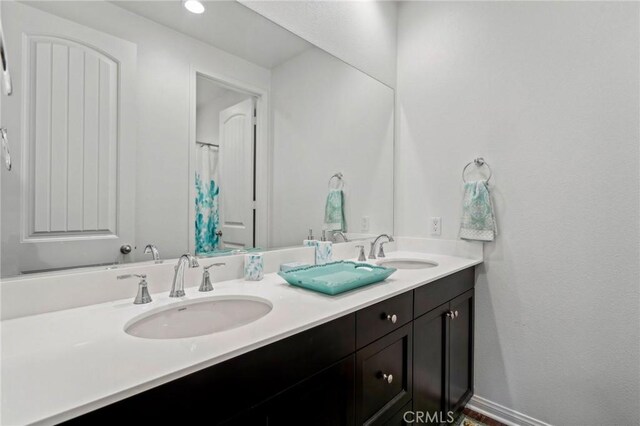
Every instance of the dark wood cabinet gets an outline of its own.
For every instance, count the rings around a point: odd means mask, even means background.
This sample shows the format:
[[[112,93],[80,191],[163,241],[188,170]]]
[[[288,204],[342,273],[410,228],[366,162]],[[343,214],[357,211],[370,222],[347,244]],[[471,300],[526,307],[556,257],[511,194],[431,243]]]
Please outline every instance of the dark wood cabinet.
[[[351,426],[355,425],[354,411],[355,395],[354,383],[355,363],[355,355],[352,355],[329,367],[256,407],[226,423],[225,426],[265,425],[272,426],[306,425],[313,426]]]
[[[372,425],[384,424],[397,410],[411,400],[413,376],[412,372],[413,348],[412,324],[410,323],[401,328],[381,338],[357,352],[356,357],[356,416],[357,424]]]
[[[389,420],[384,423],[384,426],[406,426],[410,424],[405,420],[411,421],[412,417],[411,415],[405,416],[405,413],[412,411],[412,402],[410,401],[393,415]]]
[[[473,393],[473,300],[474,290],[470,290],[457,297],[450,302],[450,310],[453,314],[453,318],[449,318],[447,323],[449,340],[448,369],[448,410],[457,411],[465,405]]]
[[[355,314],[352,313],[313,328],[162,385],[71,420],[71,424],[117,423],[123,419],[134,422],[166,424],[170,422],[199,424],[200,419],[207,419],[207,424],[221,424],[242,415],[255,416],[252,408],[290,388],[346,357],[353,356],[355,349]],[[343,384],[336,382],[336,387]]]
[[[425,419],[432,419],[432,423],[442,423],[448,416],[448,412],[457,412],[467,403],[473,392],[473,289],[460,295],[449,302],[439,306],[414,320],[414,411],[426,413]]]
[[[432,418],[446,411],[445,389],[446,383],[446,361],[447,354],[446,323],[447,319],[446,314],[449,310],[449,303],[446,303],[421,316],[414,321],[414,409],[428,414]]]
[[[376,304],[361,310],[356,313],[356,338],[357,348],[360,348],[371,343],[377,339],[410,322],[413,318],[413,292],[409,291]]]
[[[412,411],[406,419],[434,419],[434,424],[447,422],[447,411],[459,411],[473,394],[473,372],[474,268],[469,268],[313,328],[70,420],[71,424],[117,423],[122,421],[152,423],[200,423],[204,418],[208,424],[273,426],[284,425],[340,426],[365,425],[405,425],[405,412]]]
[[[473,288],[475,280],[474,268],[468,268],[458,272],[417,288],[414,292],[414,315],[416,318],[432,310],[446,302],[450,301],[459,295]]]

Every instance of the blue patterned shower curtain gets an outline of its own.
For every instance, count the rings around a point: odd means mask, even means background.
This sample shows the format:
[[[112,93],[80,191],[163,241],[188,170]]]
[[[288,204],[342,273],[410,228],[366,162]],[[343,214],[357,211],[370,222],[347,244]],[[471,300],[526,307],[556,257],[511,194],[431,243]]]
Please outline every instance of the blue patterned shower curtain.
[[[219,237],[216,233],[219,228],[219,219],[218,204],[219,188],[217,184],[218,178],[218,163],[219,155],[217,147],[206,145],[200,145],[198,149],[198,168],[195,175],[196,196],[195,203],[195,240],[196,254],[204,254],[212,252],[219,247]]]

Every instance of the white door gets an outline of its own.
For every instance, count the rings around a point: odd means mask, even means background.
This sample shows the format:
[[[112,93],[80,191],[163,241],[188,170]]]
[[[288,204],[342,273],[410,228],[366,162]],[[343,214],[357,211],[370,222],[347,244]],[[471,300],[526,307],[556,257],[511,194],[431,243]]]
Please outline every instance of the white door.
[[[112,263],[118,258],[122,244],[134,244],[136,107],[135,102],[136,45],[126,41],[17,2],[1,2],[6,42],[14,85],[14,96],[2,98],[2,122],[10,134],[14,161],[14,171],[2,174],[2,275],[7,276],[25,272],[81,265]]]
[[[250,98],[220,112],[219,140],[220,164],[220,177],[219,210],[220,217],[221,239],[224,248],[249,248],[254,246],[254,142],[255,138],[254,127],[254,99]]]

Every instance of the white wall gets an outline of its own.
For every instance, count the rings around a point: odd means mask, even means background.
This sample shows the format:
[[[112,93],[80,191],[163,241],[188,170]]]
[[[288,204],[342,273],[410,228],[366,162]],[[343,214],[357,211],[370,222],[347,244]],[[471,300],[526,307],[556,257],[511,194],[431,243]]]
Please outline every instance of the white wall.
[[[329,178],[336,172],[344,173],[345,191],[345,213],[348,232],[361,233],[361,217],[370,217],[370,233],[392,232],[393,223],[393,117],[394,95],[393,90],[323,51],[317,48],[313,48],[272,69],[272,92],[274,145],[273,156],[273,190],[270,245],[277,247],[300,244],[307,235],[307,229],[312,228],[316,237],[320,238]]]
[[[221,111],[242,101],[250,97],[249,95],[228,90],[217,97],[196,107],[196,141],[218,144],[219,138],[219,123],[220,125],[219,115]],[[198,79],[198,86],[202,81],[204,79]],[[214,84],[212,83],[203,83],[206,84]]]
[[[240,0],[241,3],[312,43],[394,88],[396,80],[396,56],[397,8],[395,2],[384,1],[253,1]]]
[[[561,425],[640,424],[639,203],[639,4],[620,2],[515,2],[459,3],[405,3],[399,9],[398,93],[399,135],[396,166],[396,232],[400,235],[427,236],[427,217],[442,216],[444,238],[456,238],[460,212],[462,167],[477,155],[485,156],[494,171],[493,190],[500,234],[497,241],[485,246],[485,263],[480,269],[476,289],[475,394],[549,423]]]
[[[188,142],[189,136],[190,73],[192,66],[228,77],[268,91],[270,84],[270,71],[216,48],[174,31],[106,2],[80,2],[39,2],[38,7],[96,29],[135,43],[138,49],[138,72],[137,87],[138,115],[136,217],[136,256],[147,258],[141,251],[147,243],[156,244],[163,257],[177,257],[188,249],[188,228],[189,186],[194,181],[189,172]]]

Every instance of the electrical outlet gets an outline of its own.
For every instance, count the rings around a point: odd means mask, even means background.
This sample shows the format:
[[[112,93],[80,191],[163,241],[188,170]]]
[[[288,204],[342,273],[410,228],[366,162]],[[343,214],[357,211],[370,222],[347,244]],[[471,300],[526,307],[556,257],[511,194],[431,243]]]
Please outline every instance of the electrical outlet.
[[[367,216],[363,216],[361,220],[361,232],[369,232],[370,224],[370,218]]]
[[[431,217],[430,219],[429,217],[430,234],[438,236],[441,235],[442,228],[441,217]]]

